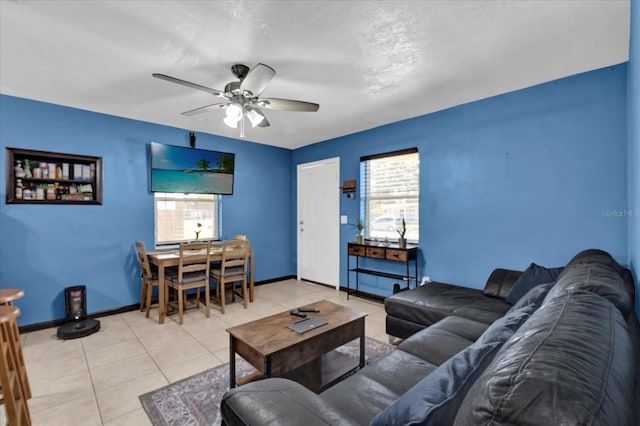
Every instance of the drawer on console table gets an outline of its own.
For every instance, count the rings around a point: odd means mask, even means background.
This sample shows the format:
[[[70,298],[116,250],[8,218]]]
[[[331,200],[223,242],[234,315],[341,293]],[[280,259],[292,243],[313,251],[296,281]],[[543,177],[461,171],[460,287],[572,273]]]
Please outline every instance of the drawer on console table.
[[[377,258],[384,259],[385,257],[385,251],[383,248],[371,247],[367,247],[366,250],[366,257]]]
[[[348,248],[348,253],[349,255],[360,256],[365,256],[365,248],[366,247],[362,246],[349,245]]]
[[[401,261],[406,262],[408,259],[408,255],[406,250],[387,249],[386,252],[386,260]]]

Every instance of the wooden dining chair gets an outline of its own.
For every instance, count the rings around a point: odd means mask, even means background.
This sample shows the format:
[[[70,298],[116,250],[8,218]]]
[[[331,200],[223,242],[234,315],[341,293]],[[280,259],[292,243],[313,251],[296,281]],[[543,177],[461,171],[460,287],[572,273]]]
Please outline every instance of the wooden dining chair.
[[[140,310],[141,312],[146,310],[146,316],[148,319],[151,307],[158,307],[157,303],[152,305],[151,302],[153,290],[154,287],[159,287],[157,268],[149,262],[144,243],[140,241],[136,241],[135,243],[141,274],[141,287]]]
[[[225,313],[225,292],[227,285],[231,286],[232,302],[235,298],[235,284],[240,281],[242,294],[237,294],[243,298],[244,308],[247,309],[248,298],[246,272],[248,244],[246,240],[235,239],[223,241],[222,252],[222,258],[219,266],[214,266],[211,270],[210,276],[216,283],[216,296],[215,301],[220,304],[221,313]]]
[[[196,308],[200,308],[200,288],[204,288],[205,292],[204,299],[206,317],[210,317],[210,296],[209,281],[211,249],[211,245],[209,241],[204,242],[180,243],[178,270],[174,271],[169,271],[165,276],[165,282],[168,287],[177,290],[177,296],[179,324],[183,324],[183,319],[186,301],[186,294],[188,290],[196,289]]]

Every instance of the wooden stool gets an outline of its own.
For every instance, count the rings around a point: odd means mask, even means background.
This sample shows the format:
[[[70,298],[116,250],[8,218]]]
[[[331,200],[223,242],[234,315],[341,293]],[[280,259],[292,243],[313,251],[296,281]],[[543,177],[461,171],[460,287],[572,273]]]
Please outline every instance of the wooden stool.
[[[31,398],[31,392],[26,370],[17,323],[14,320],[11,330],[12,338],[15,344],[11,346],[14,352],[14,356],[18,363],[20,374],[20,378],[23,384],[27,400]],[[0,289],[0,305],[12,306],[14,300],[18,299],[24,296],[24,291],[20,289]]]
[[[14,300],[18,299],[24,296],[24,291],[19,289],[0,289],[0,305],[12,305]]]
[[[27,399],[20,373],[20,366],[14,354],[17,352],[13,347],[15,343],[12,329],[17,328],[16,319],[20,313],[20,309],[14,306],[2,305],[0,308],[0,382],[2,386],[2,396],[5,407],[8,424],[12,426],[18,426],[31,425],[31,419],[27,403]]]

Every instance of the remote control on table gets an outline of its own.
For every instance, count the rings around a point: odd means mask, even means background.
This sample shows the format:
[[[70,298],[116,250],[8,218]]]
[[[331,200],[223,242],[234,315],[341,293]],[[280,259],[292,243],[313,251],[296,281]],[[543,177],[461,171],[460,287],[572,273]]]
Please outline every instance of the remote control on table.
[[[301,312],[311,312],[318,313],[320,312],[319,309],[315,308],[298,308],[298,311]]]
[[[296,316],[303,318],[305,318],[308,316],[304,313],[300,312],[296,310],[295,311],[291,311],[290,314]]]

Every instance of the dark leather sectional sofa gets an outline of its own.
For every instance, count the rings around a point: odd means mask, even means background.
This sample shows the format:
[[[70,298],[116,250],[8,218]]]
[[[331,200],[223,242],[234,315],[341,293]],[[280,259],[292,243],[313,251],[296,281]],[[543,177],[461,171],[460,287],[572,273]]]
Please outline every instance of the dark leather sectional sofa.
[[[513,286],[523,272],[503,269],[495,269],[488,279],[483,290],[474,289],[440,282],[432,282],[408,291],[403,291],[385,299],[386,321],[386,330],[387,334],[401,338],[406,338],[419,331],[449,316],[456,316],[470,319],[486,324],[490,324],[505,314],[513,306],[505,300]]]
[[[455,286],[440,283],[431,290],[425,290],[432,284],[395,295],[400,304],[387,307],[388,315],[403,321],[391,320],[391,331],[408,336],[395,350],[318,395],[291,380],[275,378],[255,382],[227,392],[220,403],[224,424],[333,425],[638,425],[640,356],[639,329],[634,310],[635,287],[631,274],[606,253],[598,250],[588,250],[577,255],[564,269],[550,270],[533,265],[523,273],[495,270],[484,291],[459,293]],[[512,305],[506,300],[528,286],[532,288]],[[411,314],[401,314],[400,303],[413,310]],[[421,318],[416,315],[420,309],[427,311]],[[556,281],[540,283],[549,276]]]

